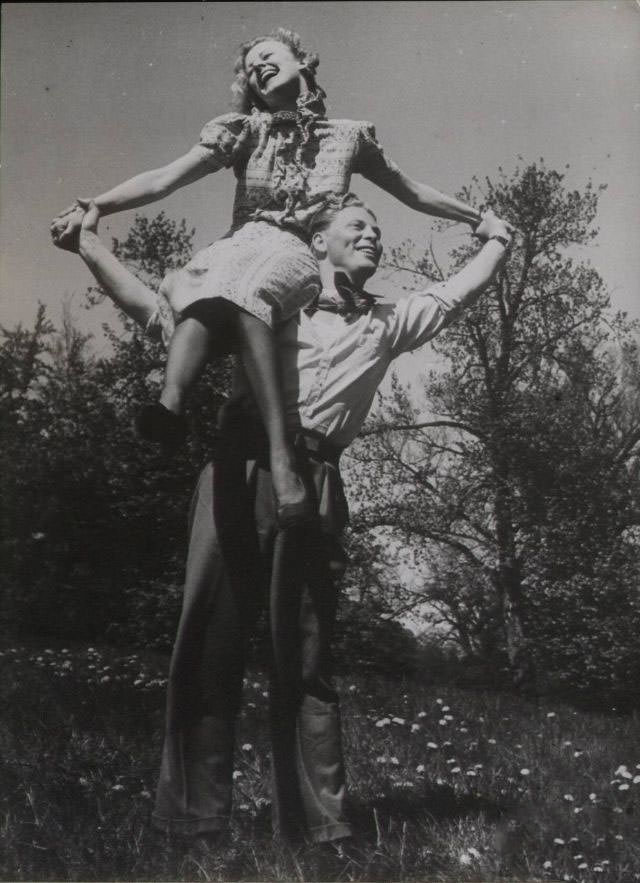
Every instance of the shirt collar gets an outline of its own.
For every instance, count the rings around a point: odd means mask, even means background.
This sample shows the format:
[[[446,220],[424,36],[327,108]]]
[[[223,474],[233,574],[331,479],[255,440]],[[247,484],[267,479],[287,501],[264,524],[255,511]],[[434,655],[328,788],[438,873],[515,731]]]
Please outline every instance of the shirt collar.
[[[310,316],[317,310],[332,312],[342,315],[347,319],[351,320],[369,312],[374,305],[376,300],[375,296],[355,286],[342,271],[334,274],[333,285],[325,286],[316,300],[310,304],[306,311]]]

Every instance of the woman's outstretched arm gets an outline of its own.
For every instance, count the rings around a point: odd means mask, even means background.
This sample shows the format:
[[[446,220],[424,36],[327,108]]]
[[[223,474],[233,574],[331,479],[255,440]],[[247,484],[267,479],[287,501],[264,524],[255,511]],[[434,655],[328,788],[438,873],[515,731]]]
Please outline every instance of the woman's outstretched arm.
[[[430,186],[414,180],[386,155],[376,136],[375,127],[370,123],[362,123],[360,131],[359,149],[354,171],[358,172],[408,206],[423,213],[457,222],[469,223],[474,228],[482,221],[480,212],[457,198],[449,196]]]
[[[163,198],[178,189],[203,177],[211,172],[212,168],[201,148],[196,146],[187,153],[165,166],[144,172],[129,179],[93,199],[95,207],[101,216],[145,205]],[[85,211],[76,202],[62,212],[51,223],[51,233],[56,245],[73,251],[77,250],[76,241]]]
[[[199,147],[194,147],[187,153],[165,166],[136,175],[93,200],[101,216],[127,209],[140,207],[164,197],[178,189],[203,177],[210,172],[211,168]]]
[[[403,203],[416,210],[433,216],[471,224],[474,228],[481,222],[481,215],[478,211],[460,200],[442,193],[434,188],[416,181],[401,172],[389,188],[389,192]]]

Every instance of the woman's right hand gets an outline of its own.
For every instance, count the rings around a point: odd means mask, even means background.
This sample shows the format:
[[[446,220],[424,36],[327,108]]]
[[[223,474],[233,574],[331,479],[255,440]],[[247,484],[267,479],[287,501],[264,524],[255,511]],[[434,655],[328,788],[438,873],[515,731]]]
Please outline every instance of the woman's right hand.
[[[496,216],[494,212],[489,209],[483,213],[481,222],[474,232],[474,236],[485,242],[492,237],[498,235],[511,239],[515,231],[513,226],[508,222]]]
[[[50,227],[52,239],[55,245],[62,249],[77,252],[79,243],[79,236],[85,211],[79,201],[75,201],[72,205],[67,208],[54,218]],[[82,202],[86,204],[91,201],[83,199]]]

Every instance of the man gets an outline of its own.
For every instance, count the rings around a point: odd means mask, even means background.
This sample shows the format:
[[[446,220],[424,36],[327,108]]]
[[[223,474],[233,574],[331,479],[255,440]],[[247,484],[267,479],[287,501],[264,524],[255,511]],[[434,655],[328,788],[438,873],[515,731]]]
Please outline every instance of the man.
[[[336,841],[352,834],[344,808],[345,795],[338,699],[331,682],[330,636],[337,603],[336,576],[344,569],[339,538],[348,516],[338,468],[339,454],[358,434],[379,384],[394,358],[429,341],[487,286],[505,259],[512,228],[488,211],[477,233],[487,240],[469,264],[452,278],[395,303],[378,302],[362,288],[376,270],[381,256],[381,234],[374,214],[352,194],[331,201],[313,222],[311,246],[318,260],[324,289],[316,305],[279,329],[279,344],[288,420],[299,454],[301,472],[316,495],[319,515],[314,522],[277,533],[265,440],[238,378],[235,396],[224,409],[215,461],[203,470],[193,501],[183,607],[170,668],[165,741],[153,822],[160,829],[188,835],[221,832],[227,827],[231,806],[234,727],[240,704],[247,637],[265,599],[269,609],[273,661],[270,700],[274,780],[273,807],[276,828],[288,836],[302,836],[314,842]],[[89,209],[80,238],[80,255],[117,304],[154,333],[162,325],[153,293],[127,272],[100,243],[94,231],[98,216]]]

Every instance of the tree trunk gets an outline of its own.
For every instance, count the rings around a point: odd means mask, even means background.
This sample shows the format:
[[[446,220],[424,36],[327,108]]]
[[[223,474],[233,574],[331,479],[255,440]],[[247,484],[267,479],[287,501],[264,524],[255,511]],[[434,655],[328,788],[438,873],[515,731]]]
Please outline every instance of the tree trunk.
[[[519,687],[531,688],[535,680],[534,666],[528,651],[524,619],[524,601],[520,569],[517,556],[507,480],[508,465],[502,456],[495,467],[498,484],[495,501],[496,533],[498,553],[497,581],[502,604],[502,616],[506,650],[514,684]]]

